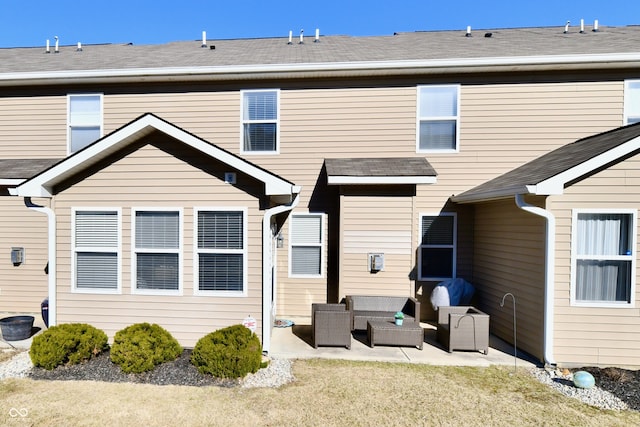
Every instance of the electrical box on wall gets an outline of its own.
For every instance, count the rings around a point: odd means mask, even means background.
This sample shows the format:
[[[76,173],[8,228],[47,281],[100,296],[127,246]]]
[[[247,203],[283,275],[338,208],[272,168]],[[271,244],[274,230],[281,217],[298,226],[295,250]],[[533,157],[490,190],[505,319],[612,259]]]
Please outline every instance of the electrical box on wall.
[[[384,253],[369,253],[368,256],[369,272],[376,273],[384,270]]]
[[[18,266],[24,262],[24,248],[22,247],[12,247],[11,250],[11,261],[14,266]]]

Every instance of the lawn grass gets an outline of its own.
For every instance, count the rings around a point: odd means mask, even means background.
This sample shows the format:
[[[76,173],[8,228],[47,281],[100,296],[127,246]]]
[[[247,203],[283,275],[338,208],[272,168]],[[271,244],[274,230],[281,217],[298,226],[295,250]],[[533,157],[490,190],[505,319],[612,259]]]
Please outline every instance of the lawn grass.
[[[631,411],[604,411],[563,396],[537,381],[523,371],[513,376],[509,367],[474,368],[468,367],[446,367],[410,364],[358,362],[329,360],[301,360],[294,363],[295,382],[277,389],[256,389],[143,385],[139,384],[66,381],[36,381],[28,379],[11,379],[0,382],[0,425],[76,426],[131,425],[160,426],[344,426],[416,425],[435,426],[557,426],[619,426],[640,425],[640,413]]]

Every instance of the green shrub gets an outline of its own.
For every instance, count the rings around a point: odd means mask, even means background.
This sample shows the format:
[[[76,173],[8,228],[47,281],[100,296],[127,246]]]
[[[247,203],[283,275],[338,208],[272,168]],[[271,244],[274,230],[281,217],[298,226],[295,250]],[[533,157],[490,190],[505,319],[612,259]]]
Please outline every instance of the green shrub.
[[[62,364],[76,364],[95,356],[108,348],[108,338],[104,332],[88,324],[74,323],[76,324],[63,324],[51,327],[41,334],[34,337],[29,352],[31,360],[34,365],[50,370]]]
[[[183,349],[175,338],[166,330],[157,324],[139,323],[127,327],[119,331],[115,335],[110,354],[111,361],[119,365],[124,373],[139,373],[152,370],[158,365],[165,362],[174,360],[182,353]]]
[[[261,366],[262,356],[262,347],[257,335],[242,325],[234,325],[229,327],[212,332],[199,340],[193,350],[191,360],[201,373],[212,375],[219,378],[240,378],[245,376],[249,373],[256,373]]]

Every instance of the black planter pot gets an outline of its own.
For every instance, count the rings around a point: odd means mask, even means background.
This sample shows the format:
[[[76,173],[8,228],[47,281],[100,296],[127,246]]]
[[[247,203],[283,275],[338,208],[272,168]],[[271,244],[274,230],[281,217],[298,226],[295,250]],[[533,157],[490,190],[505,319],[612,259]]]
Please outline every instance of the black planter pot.
[[[26,339],[31,336],[34,320],[34,316],[13,316],[0,319],[0,329],[2,333],[2,336],[5,341],[17,341]]]

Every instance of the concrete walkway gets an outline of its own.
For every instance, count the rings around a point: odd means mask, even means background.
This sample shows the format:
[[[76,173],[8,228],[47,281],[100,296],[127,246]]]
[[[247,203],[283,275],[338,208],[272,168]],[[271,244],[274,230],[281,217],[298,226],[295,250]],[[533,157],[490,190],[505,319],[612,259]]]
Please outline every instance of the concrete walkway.
[[[317,349],[312,346],[310,318],[288,318],[294,322],[293,327],[279,328],[273,328],[272,339],[269,355],[274,358],[304,359],[318,358],[370,361],[417,363],[436,365],[465,366],[474,366],[485,367],[493,365],[507,365],[521,367],[535,367],[537,363],[525,354],[518,354],[518,360],[514,359],[513,346],[492,335],[490,339],[490,348],[487,355],[473,351],[456,351],[449,353],[436,340],[436,327],[428,323],[420,323],[426,333],[422,351],[414,347],[376,346],[372,349],[368,343],[366,331],[356,331],[353,335],[350,351],[343,347],[326,347],[322,346]]]

